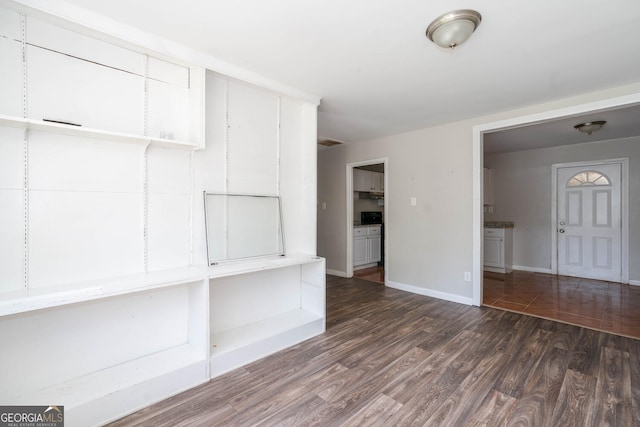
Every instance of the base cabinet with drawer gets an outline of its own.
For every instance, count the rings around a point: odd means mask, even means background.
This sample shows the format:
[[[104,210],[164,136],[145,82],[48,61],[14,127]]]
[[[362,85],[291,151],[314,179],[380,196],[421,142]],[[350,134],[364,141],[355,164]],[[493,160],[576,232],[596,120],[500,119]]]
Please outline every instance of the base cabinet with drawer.
[[[382,240],[381,227],[379,224],[374,226],[366,226],[354,228],[353,237],[354,235],[353,250],[353,267],[359,269],[369,267],[377,264],[381,259]]]
[[[484,270],[499,273],[510,273],[512,270],[512,242],[513,230],[509,228],[484,228]]]

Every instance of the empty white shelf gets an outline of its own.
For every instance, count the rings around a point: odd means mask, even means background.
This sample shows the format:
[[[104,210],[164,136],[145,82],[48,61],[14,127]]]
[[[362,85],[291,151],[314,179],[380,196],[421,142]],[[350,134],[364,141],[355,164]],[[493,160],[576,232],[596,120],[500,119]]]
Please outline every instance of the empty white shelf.
[[[195,267],[180,268],[90,281],[26,290],[17,291],[0,294],[0,317],[20,313],[108,297],[172,286],[181,285],[204,280],[203,268]]]
[[[273,269],[281,268],[290,266],[301,265],[314,262],[318,262],[321,258],[316,256],[305,254],[291,254],[291,255],[260,258],[249,260],[231,261],[215,265],[209,267],[208,272],[208,277],[212,279],[225,277]]]
[[[228,330],[211,334],[211,377],[215,376],[295,344],[323,332],[325,327],[324,316],[313,313],[302,309],[298,309]]]
[[[153,146],[186,150],[201,149],[204,148],[194,143],[176,140],[151,137],[142,135],[130,134],[93,128],[65,124],[25,118],[0,115],[0,126],[5,126],[67,135],[72,136],[84,137],[107,140],[115,142],[119,142],[145,144],[149,144]]]
[[[185,344],[93,373],[42,389],[7,399],[3,404],[23,405],[35,402],[54,402],[65,407],[66,420],[70,426],[91,425],[121,416],[122,405],[126,402],[126,406],[139,408],[154,402],[178,391],[185,390],[208,380],[206,357],[189,344]]]

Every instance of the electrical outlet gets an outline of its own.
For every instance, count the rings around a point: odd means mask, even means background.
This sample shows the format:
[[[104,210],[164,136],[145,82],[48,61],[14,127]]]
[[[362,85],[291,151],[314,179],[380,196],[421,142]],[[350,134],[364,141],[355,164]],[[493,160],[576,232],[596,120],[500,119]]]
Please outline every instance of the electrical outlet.
[[[468,282],[472,281],[471,280],[471,273],[469,272],[464,272],[464,280]]]

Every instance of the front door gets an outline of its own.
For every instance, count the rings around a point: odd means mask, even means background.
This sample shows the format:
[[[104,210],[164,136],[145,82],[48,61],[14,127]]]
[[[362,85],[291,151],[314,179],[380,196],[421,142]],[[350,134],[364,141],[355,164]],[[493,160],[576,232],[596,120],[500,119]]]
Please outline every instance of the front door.
[[[622,223],[621,208],[622,168],[620,163],[607,163],[594,165],[558,167],[557,172],[557,250],[558,274],[618,282],[622,282]]]

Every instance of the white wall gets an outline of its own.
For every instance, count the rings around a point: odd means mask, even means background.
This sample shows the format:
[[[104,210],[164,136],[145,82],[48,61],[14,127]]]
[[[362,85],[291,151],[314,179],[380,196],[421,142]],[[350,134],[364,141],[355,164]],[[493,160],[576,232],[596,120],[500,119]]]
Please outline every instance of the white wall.
[[[568,109],[584,104],[640,93],[640,83],[525,108],[363,142],[353,143],[320,151],[318,155],[318,203],[327,202],[327,210],[318,210],[318,254],[327,258],[327,270],[346,273],[348,223],[346,215],[346,164],[387,157],[388,161],[385,201],[388,215],[385,219],[386,269],[388,283],[404,285],[404,288],[453,300],[470,302],[474,296],[471,282],[464,282],[464,271],[474,271],[474,211],[473,176],[474,127],[542,114],[553,110]],[[417,197],[417,207],[410,206],[410,197]]]
[[[513,220],[516,224],[514,231],[514,265],[537,270],[549,270],[551,266],[551,184],[551,164],[628,157],[630,160],[629,168],[630,178],[630,254],[640,252],[640,216],[632,214],[640,211],[640,187],[632,184],[640,182],[640,137],[623,139],[508,153],[493,154],[485,156],[485,167],[491,168],[494,181],[494,213],[485,213],[485,220]],[[640,265],[632,262],[630,266],[630,280],[640,279]]]
[[[352,144],[321,151],[319,155],[318,201],[327,203],[327,210],[319,210],[318,223],[319,255],[327,257],[327,269],[346,273],[346,241],[347,229],[346,214],[345,172],[347,163],[388,157],[387,174],[389,187],[385,187],[385,203],[388,215],[385,219],[386,262],[388,279],[396,283],[471,298],[471,283],[463,281],[463,272],[471,270],[471,203],[472,199],[471,170],[470,128],[456,125],[448,125],[357,144]],[[417,197],[417,207],[410,206],[411,197]]]

